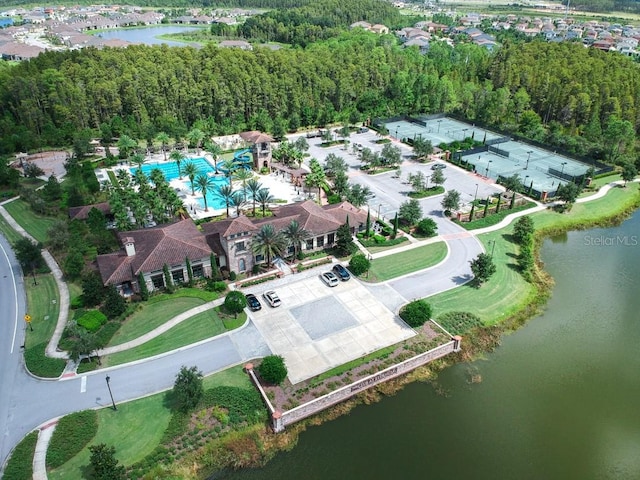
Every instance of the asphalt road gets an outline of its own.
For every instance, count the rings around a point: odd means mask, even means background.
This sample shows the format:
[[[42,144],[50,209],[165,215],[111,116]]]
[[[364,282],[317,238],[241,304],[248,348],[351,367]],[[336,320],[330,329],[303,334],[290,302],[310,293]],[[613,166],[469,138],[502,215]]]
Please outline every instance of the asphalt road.
[[[182,365],[196,365],[206,375],[270,353],[268,346],[251,322],[240,330],[150,359],[58,381],[37,379],[30,376],[24,367],[21,345],[24,340],[25,297],[21,272],[7,241],[0,234],[0,460],[3,465],[13,447],[31,430],[59,416],[84,409],[109,406],[111,402],[105,379],[108,373],[115,403],[138,398],[171,388],[177,373]],[[439,234],[447,236],[450,252],[445,261],[437,267],[380,285],[369,285],[369,289],[394,311],[402,302],[424,297],[458,286],[471,278],[469,263],[483,249],[474,237],[442,216],[439,197],[421,200],[423,212],[432,216],[438,224]],[[334,146],[335,153],[345,157],[351,167],[350,180],[369,186],[376,195],[370,203],[372,210],[380,205],[381,214],[391,219],[400,203],[407,200],[406,193],[410,188],[390,173],[372,176],[359,174],[357,156]],[[452,183],[465,185],[466,195],[475,188],[474,178],[449,166],[446,173]],[[352,139],[368,146],[375,146],[375,135],[371,132]],[[429,168],[423,165],[405,162],[412,169]],[[491,187],[477,181],[482,194]],[[321,162],[332,149],[318,152]]]

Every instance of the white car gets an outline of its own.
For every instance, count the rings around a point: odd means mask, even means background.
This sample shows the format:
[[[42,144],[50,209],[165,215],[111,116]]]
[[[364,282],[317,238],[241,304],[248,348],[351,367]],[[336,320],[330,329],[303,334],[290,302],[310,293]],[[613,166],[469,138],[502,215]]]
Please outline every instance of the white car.
[[[338,285],[339,281],[337,277],[334,273],[330,272],[325,272],[320,275],[321,280],[328,286],[330,287],[334,287]]]
[[[268,304],[272,307],[275,308],[280,306],[281,305],[281,301],[275,291],[271,290],[263,293],[263,297]]]

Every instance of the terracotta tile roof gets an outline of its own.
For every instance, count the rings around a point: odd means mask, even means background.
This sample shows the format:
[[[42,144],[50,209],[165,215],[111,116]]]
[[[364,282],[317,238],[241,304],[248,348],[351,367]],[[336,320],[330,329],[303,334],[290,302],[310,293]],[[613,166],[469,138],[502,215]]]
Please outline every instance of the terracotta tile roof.
[[[250,131],[246,132],[243,132],[239,134],[242,139],[250,143],[265,143],[274,142],[274,138],[265,133],[258,131]]]
[[[243,215],[238,216],[238,217],[215,222],[204,223],[202,226],[205,235],[218,234],[224,237],[245,232],[252,232],[258,230],[258,228],[250,219]]]
[[[91,209],[95,208],[99,210],[104,214],[107,215],[111,213],[110,206],[108,202],[104,202],[96,204],[69,208],[68,213],[70,219],[86,220]]]
[[[118,233],[121,241],[132,239],[135,247],[135,255],[127,256],[125,251],[104,255],[98,255],[97,262],[104,284],[117,284],[134,279],[140,272],[145,273],[162,270],[164,264],[171,266],[183,264],[187,256],[191,261],[207,257],[211,254],[211,250],[206,241],[204,236],[197,228],[191,219],[186,219],[175,223],[152,228]]]
[[[367,213],[363,210],[352,205],[348,202],[342,202],[337,204],[327,205],[323,207],[326,213],[330,215],[342,225],[346,222],[348,216],[350,227],[357,227],[366,224]]]
[[[287,224],[294,218],[298,221],[301,227],[314,234],[318,234],[337,230],[344,221],[340,222],[333,215],[329,214],[321,207],[311,200],[300,202],[279,207],[273,211],[275,218],[281,218],[288,219]]]

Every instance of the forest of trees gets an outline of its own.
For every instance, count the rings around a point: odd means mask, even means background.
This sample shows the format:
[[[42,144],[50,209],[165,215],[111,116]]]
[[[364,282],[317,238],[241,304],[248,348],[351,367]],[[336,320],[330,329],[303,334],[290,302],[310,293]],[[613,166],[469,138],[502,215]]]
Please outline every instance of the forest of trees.
[[[237,50],[207,45],[200,49],[140,45],[115,49],[46,52],[35,59],[12,66],[0,63],[0,153],[5,154],[47,146],[70,146],[78,136],[98,135],[106,141],[124,134],[150,143],[158,132],[165,132],[178,141],[192,128],[198,128],[208,135],[228,134],[250,129],[270,132],[331,123],[405,114],[446,112],[556,146],[573,153],[608,158],[601,145],[603,136],[615,130],[637,132],[640,125],[640,65],[623,56],[587,48],[575,43],[507,42],[493,54],[471,43],[460,43],[454,48],[434,40],[427,55],[421,55],[416,48],[402,48],[393,35],[377,35],[363,31],[345,31],[336,37],[299,48]],[[616,142],[611,148],[628,155],[633,148]]]
[[[597,12],[626,11],[629,12],[640,12],[640,2],[637,0],[563,0],[562,4],[567,5],[568,2],[571,8],[588,11]]]
[[[346,2],[339,0],[325,0],[297,8],[274,10],[261,15],[248,18],[238,29],[238,34],[246,38],[257,39],[263,41],[273,41],[304,46],[310,43],[336,36],[350,25],[358,21],[366,21],[372,24],[383,24],[392,29],[413,25],[419,19],[401,15],[398,10],[389,3],[376,0],[353,0]]]

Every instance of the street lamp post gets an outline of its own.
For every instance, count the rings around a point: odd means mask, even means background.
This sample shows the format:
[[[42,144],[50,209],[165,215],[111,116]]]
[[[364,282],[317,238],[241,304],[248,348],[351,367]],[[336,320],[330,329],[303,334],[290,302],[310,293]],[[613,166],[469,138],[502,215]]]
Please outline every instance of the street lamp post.
[[[563,174],[563,173],[565,166],[568,163],[566,162],[562,162],[561,177]]]
[[[110,378],[108,374],[106,377],[106,381],[111,399],[114,411],[117,411],[117,409],[112,393],[110,386]]]
[[[492,242],[491,257],[493,258],[495,248],[496,240],[492,240]]]
[[[438,125],[438,129],[437,133],[439,133],[440,129],[440,125],[442,121],[441,119],[439,120],[437,120]]]
[[[396,127],[395,132],[395,138],[398,139],[398,127]]]
[[[492,164],[492,160],[489,160],[487,164],[485,175],[485,177],[489,177],[488,176],[490,165],[491,162]]]
[[[476,189],[475,187],[474,201],[474,205],[477,199],[477,196],[479,184],[476,183],[475,185]]]
[[[526,163],[525,170],[529,169],[528,168],[529,163],[530,159],[531,153],[533,153],[533,151],[528,151],[527,154],[528,152],[528,157]]]

